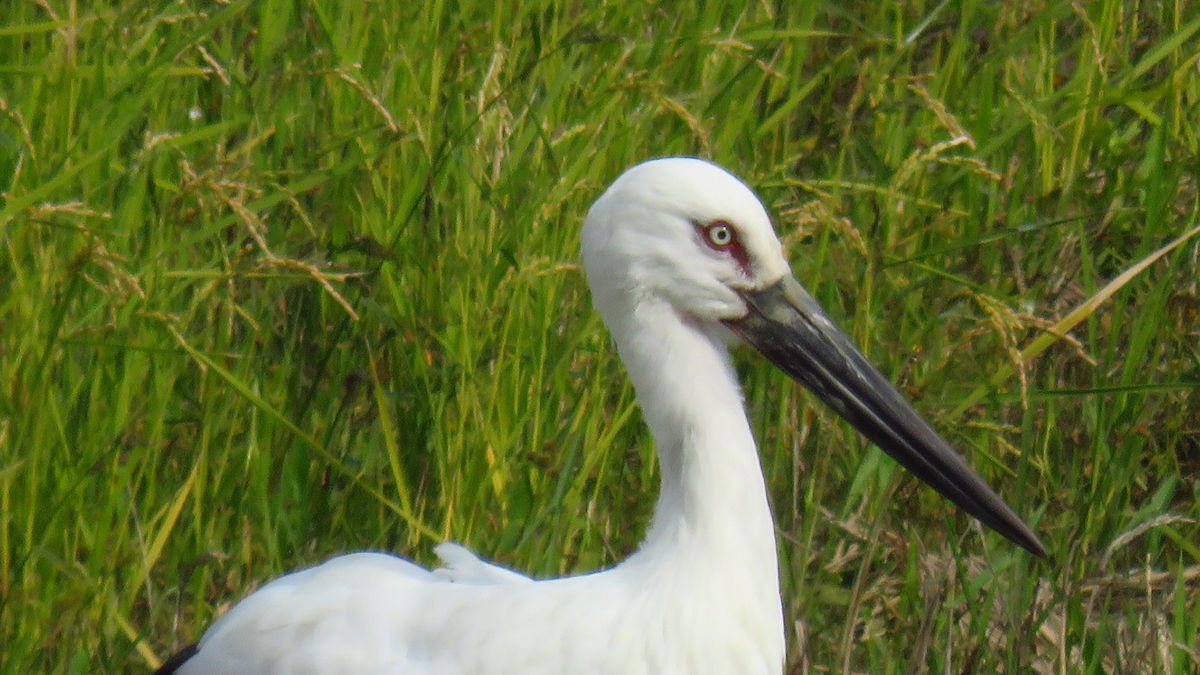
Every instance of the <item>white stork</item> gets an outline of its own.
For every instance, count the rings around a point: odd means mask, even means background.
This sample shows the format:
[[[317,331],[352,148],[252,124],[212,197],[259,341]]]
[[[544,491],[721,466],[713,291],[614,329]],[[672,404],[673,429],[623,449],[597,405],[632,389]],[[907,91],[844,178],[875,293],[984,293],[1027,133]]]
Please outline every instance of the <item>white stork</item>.
[[[582,256],[595,304],[612,333],[656,441],[662,486],[650,527],[637,553],[610,569],[571,577],[535,580],[482,561],[464,548],[445,543],[436,549],[446,566],[432,571],[382,552],[349,554],[272,581],[237,604],[189,648],[164,664],[163,673],[384,673],[434,675],[531,674],[781,674],[785,645],[774,527],[756,449],[727,345],[746,342],[813,392],[881,448],[952,501],[1029,552],[1045,556],[1043,545],[1021,520],[916,413],[794,279],[766,211],[750,189],[727,171],[700,159],[672,158],[645,162],[627,171],[593,204],[582,229]]]

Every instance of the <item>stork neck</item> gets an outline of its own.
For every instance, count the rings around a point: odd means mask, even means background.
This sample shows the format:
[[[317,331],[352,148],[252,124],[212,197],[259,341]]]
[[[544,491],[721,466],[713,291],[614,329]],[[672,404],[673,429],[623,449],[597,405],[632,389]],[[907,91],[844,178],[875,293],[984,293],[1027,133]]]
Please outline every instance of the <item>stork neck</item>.
[[[662,486],[652,523],[638,557],[674,557],[678,553],[693,564],[711,564],[722,570],[739,569],[763,579],[777,580],[774,530],[756,448],[745,414],[740,388],[727,350],[720,337],[679,316],[668,304],[641,304],[632,312],[622,313],[618,325],[612,326],[622,357],[630,371],[644,415],[655,436],[659,458]]]

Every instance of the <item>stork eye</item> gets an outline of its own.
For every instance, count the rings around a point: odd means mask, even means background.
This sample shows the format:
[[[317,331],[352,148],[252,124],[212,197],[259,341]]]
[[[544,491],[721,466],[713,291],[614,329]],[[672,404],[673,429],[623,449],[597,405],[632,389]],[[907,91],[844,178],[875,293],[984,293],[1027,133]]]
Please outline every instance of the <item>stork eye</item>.
[[[716,220],[705,224],[697,221],[693,221],[694,226],[706,245],[722,254],[727,255],[736,261],[742,273],[747,277],[751,276],[751,263],[750,258],[743,246],[738,240],[737,231],[728,221]]]
[[[723,221],[717,221],[708,225],[705,229],[705,234],[709,243],[715,247],[720,248],[726,248],[734,244],[736,238],[735,233],[731,225]]]

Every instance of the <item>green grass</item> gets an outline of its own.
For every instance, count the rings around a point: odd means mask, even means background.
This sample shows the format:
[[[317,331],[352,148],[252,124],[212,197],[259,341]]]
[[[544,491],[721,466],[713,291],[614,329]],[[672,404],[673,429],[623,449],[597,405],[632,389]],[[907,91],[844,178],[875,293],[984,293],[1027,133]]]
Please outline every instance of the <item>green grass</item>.
[[[637,546],[657,487],[651,442],[576,264],[579,225],[589,204],[623,168],[653,155],[703,154],[743,176],[768,203],[800,279],[937,426],[1043,535],[1053,558],[1038,562],[964,518],[757,358],[739,357],[778,523],[791,664],[796,672],[1196,672],[1200,652],[1200,236],[1184,242],[1141,270],[1134,267],[1200,222],[1200,6],[1196,3],[1058,2],[754,3],[752,8],[530,3],[116,2],[46,1],[7,3],[0,22],[0,663],[3,673],[138,672],[200,634],[216,615],[263,581],[345,550],[387,549],[429,564],[432,546],[447,537],[537,576],[609,566]]]

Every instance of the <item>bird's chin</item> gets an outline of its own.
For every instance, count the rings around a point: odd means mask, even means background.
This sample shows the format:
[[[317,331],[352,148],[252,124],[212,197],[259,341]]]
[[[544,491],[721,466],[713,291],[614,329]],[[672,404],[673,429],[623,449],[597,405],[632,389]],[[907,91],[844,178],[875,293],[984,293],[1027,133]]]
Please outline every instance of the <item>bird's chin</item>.
[[[726,346],[734,347],[747,344],[745,340],[722,322],[714,324],[711,332],[715,337],[723,342]]]
[[[714,302],[700,311],[693,310],[688,316],[690,321],[713,339],[719,341],[728,347],[735,347],[750,344],[732,328],[747,317],[751,310],[749,306],[742,297],[737,297],[731,302]]]
[[[746,314],[745,310],[739,311],[735,310],[727,312],[711,312],[703,315],[696,313],[679,313],[685,322],[714,341],[723,344],[727,347],[738,347],[749,343],[730,326],[735,324]],[[725,315],[732,317],[727,319]]]

